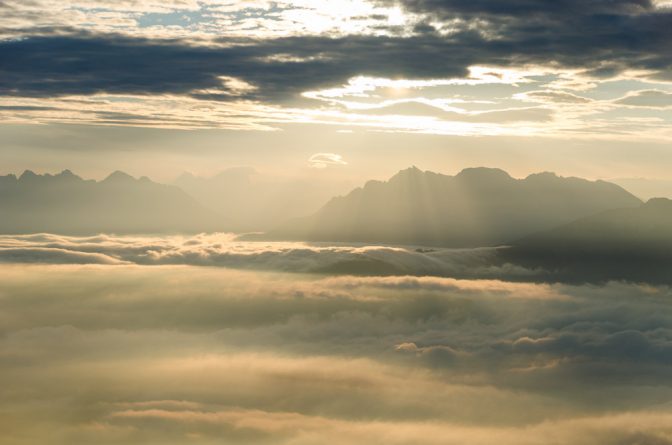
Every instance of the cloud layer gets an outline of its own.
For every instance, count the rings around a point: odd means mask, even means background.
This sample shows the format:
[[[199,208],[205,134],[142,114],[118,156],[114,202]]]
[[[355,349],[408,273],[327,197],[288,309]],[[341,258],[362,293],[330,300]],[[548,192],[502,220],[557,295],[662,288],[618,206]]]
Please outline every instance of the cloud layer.
[[[87,265],[3,265],[0,269],[0,379],[3,442],[14,445],[48,441],[55,444],[228,443],[318,444],[339,441],[356,444],[472,443],[537,444],[573,444],[670,443],[671,424],[669,367],[672,363],[672,317],[669,288],[612,283],[604,286],[570,286],[422,277],[319,277],[187,266]]]
[[[333,245],[316,243],[270,242],[258,242],[238,241],[234,234],[217,233],[192,236],[153,236],[143,237],[102,235],[91,237],[74,237],[48,234],[0,236],[0,263],[109,264],[166,265],[194,265],[304,273],[384,275],[428,275],[462,277],[511,277],[526,278],[534,276],[537,272],[507,264],[498,264],[495,260],[497,248],[471,249],[421,249],[368,245]]]

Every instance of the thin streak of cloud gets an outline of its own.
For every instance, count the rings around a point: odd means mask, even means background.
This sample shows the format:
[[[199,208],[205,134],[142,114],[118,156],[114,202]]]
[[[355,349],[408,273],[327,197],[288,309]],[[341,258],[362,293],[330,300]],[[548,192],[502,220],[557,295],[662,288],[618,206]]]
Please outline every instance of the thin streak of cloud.
[[[333,153],[315,153],[309,158],[308,162],[312,168],[320,169],[324,169],[330,166],[348,165],[348,163],[343,159],[341,155]]]

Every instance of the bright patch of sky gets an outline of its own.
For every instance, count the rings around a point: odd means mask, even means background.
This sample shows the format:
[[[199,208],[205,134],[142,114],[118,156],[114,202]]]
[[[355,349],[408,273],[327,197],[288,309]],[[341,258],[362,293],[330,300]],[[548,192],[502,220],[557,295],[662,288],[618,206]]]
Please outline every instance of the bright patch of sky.
[[[397,33],[405,29],[409,31],[415,20],[412,15],[403,13],[399,7],[381,7],[365,0],[343,0],[339,1],[317,0],[287,0],[271,1],[255,0],[233,1],[149,1],[145,2],[127,1],[118,2],[85,0],[75,0],[65,5],[54,0],[38,0],[28,3],[17,0],[7,0],[0,38],[14,38],[32,28],[31,34],[40,28],[61,27],[97,32],[119,32],[130,35],[163,38],[188,37],[190,32],[192,37],[199,40],[217,39],[226,36],[249,37],[252,31],[257,38],[313,34],[345,35],[350,34],[387,34],[392,27]]]
[[[165,13],[152,12],[143,14],[137,18],[137,23],[139,27],[163,26],[168,26],[191,27],[200,25],[200,24],[209,22],[213,19],[201,10],[196,11],[184,11]]]

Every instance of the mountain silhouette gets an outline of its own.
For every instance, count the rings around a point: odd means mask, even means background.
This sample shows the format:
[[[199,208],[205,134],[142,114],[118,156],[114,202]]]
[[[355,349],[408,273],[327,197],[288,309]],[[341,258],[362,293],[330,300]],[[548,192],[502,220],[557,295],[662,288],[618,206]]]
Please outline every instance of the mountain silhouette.
[[[343,197],[334,198],[312,216],[292,220],[262,236],[267,239],[315,241],[385,243],[459,247],[498,245],[608,209],[634,207],[641,205],[640,200],[617,185],[602,181],[560,177],[552,173],[533,174],[524,179],[515,179],[503,170],[488,168],[468,168],[453,177],[412,167],[401,171],[386,182],[372,181]]]
[[[502,250],[502,256],[505,261],[532,268],[541,268],[556,279],[582,281],[628,280],[672,283],[672,200],[664,198],[653,198],[636,208],[626,208],[609,210],[577,220],[553,229],[527,236],[515,242],[511,248]]]
[[[118,233],[146,233],[193,232],[221,230],[222,218],[216,213],[204,207],[179,188],[155,183],[145,177],[138,179],[119,171],[113,173],[101,181],[85,180],[67,170],[55,175],[39,175],[27,169],[18,179],[15,175],[0,176],[0,232],[10,234],[45,232],[68,234],[88,234],[105,232]]]

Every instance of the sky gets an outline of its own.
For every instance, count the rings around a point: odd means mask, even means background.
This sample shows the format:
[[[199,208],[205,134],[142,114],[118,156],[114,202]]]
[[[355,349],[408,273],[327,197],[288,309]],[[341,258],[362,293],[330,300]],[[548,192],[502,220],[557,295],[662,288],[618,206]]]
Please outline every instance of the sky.
[[[234,1],[216,0],[106,1],[2,0],[0,12],[0,173],[19,173],[25,169],[52,173],[69,167],[84,177],[101,178],[118,169],[168,182],[185,170],[206,176],[234,166],[251,166],[270,175],[356,181],[385,178],[410,165],[447,173],[479,165],[504,168],[516,177],[543,170],[591,178],[640,178],[672,179],[669,146],[672,130],[672,2],[643,0],[542,0],[470,1],[444,0]]]

